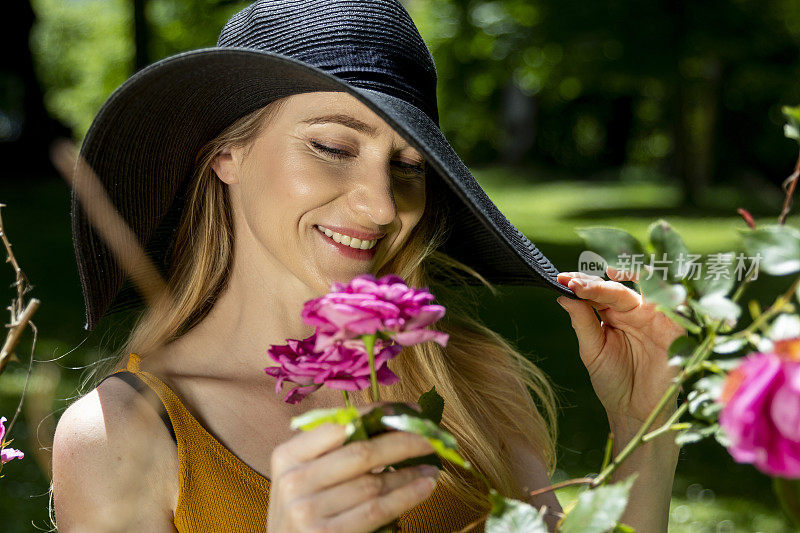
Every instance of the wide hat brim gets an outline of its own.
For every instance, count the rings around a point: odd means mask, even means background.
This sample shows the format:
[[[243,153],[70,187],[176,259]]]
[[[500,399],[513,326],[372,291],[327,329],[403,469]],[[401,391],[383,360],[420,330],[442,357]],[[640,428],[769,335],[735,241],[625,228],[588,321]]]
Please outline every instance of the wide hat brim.
[[[349,93],[371,109],[421,153],[432,170],[441,177],[440,200],[449,203],[453,230],[441,250],[474,268],[489,281],[498,284],[542,286],[576,299],[577,295],[556,280],[558,270],[494,205],[448,142],[441,130],[425,112],[400,98],[374,90],[357,87],[318,68],[285,55],[246,48],[220,47],[194,50],[165,58],[134,74],[110,96],[93,121],[81,147],[81,154],[100,178],[111,199],[160,269],[167,269],[165,251],[174,237],[187,186],[200,148],[238,118],[278,98],[306,92],[332,91]],[[140,297],[101,238],[90,225],[75,193],[72,197],[72,229],[76,256],[86,307],[86,329],[92,330],[105,314],[142,304]]]

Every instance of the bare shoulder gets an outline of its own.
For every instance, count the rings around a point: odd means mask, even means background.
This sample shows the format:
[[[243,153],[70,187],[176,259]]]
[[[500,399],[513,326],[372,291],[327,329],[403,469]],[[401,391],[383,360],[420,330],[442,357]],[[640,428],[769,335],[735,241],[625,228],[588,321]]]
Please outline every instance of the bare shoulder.
[[[57,425],[53,446],[53,485],[56,519],[60,531],[84,530],[157,531],[174,531],[173,513],[178,481],[177,451],[168,431],[153,406],[128,384],[116,378],[111,378],[70,405],[62,415]]]
[[[537,489],[550,486],[551,482],[544,464],[535,451],[517,441],[510,445],[511,456],[514,464],[514,469],[518,485],[527,492],[531,492]],[[556,524],[563,510],[554,491],[549,491],[529,498],[527,502],[540,510],[542,506],[546,506],[545,521],[550,531],[555,531]]]

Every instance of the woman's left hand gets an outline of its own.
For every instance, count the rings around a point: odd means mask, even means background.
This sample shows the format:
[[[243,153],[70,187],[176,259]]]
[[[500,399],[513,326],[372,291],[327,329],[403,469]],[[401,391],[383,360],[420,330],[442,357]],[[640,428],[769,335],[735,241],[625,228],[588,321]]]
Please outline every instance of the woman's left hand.
[[[582,301],[560,296],[557,300],[568,312],[578,339],[580,356],[587,369],[594,389],[612,422],[618,420],[644,422],[671,385],[680,368],[668,365],[668,349],[673,340],[685,334],[686,330],[662,313],[655,310],[656,304],[644,301],[643,296],[618,281],[636,279],[635,274],[616,270],[610,267],[605,271],[611,280],[580,272],[563,272],[558,274],[558,281],[572,290]],[[676,408],[677,394],[655,420],[663,423]],[[602,320],[597,319],[593,309],[597,309]]]

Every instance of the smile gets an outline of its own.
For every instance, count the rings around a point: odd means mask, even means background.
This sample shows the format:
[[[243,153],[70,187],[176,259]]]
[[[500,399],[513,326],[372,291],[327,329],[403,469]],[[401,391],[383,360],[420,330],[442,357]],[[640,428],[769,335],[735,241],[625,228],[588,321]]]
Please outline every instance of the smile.
[[[357,250],[371,250],[377,243],[378,239],[370,240],[363,240],[336,232],[322,226],[316,225],[317,229],[322,233],[337,243],[344,245]]]
[[[350,237],[350,244],[343,244],[342,239],[350,236],[331,231],[327,228],[316,226],[321,239],[337,253],[349,259],[354,259],[358,261],[371,261],[374,257],[379,248],[374,244],[381,239],[375,239],[371,241],[362,241],[358,248],[353,248],[353,238]],[[369,248],[361,249],[360,246],[369,246]],[[331,232],[329,237],[325,231]],[[334,239],[338,237],[338,242]]]

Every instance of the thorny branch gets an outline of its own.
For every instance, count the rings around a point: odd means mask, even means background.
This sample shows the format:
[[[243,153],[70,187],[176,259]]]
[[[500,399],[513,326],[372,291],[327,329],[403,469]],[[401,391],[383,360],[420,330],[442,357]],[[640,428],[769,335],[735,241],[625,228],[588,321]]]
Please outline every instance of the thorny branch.
[[[790,176],[786,178],[782,184],[782,187],[785,193],[784,203],[780,214],[778,224],[783,225],[792,205],[794,192],[797,184],[798,178],[800,178],[800,155],[799,155],[793,172]]]
[[[6,263],[11,263],[15,273],[15,284],[17,291],[17,296],[8,308],[10,312],[10,322],[5,326],[9,329],[0,354],[0,374],[3,372],[19,341],[25,328],[30,321],[40,303],[38,299],[30,299],[26,305],[23,298],[29,287],[28,280],[19,265],[13,253],[11,244],[5,232],[1,214],[0,217],[0,237],[5,247],[7,255]],[[6,205],[0,204],[0,209]]]
[[[28,280],[21,268],[13,253],[11,244],[5,232],[1,213],[0,216],[0,237],[5,247],[7,255],[6,262],[11,264],[15,274],[15,283],[17,295],[12,301],[8,308],[10,312],[10,322],[6,325],[8,331],[0,353],[0,374],[4,371],[6,366],[21,338],[26,326],[29,324],[34,334],[26,378],[24,387],[14,415],[5,433],[10,435],[17,418],[20,413],[32,370],[37,334],[36,326],[31,320],[40,303],[38,299],[32,298],[25,304],[24,296],[30,288]],[[0,204],[0,209],[6,205]]]

